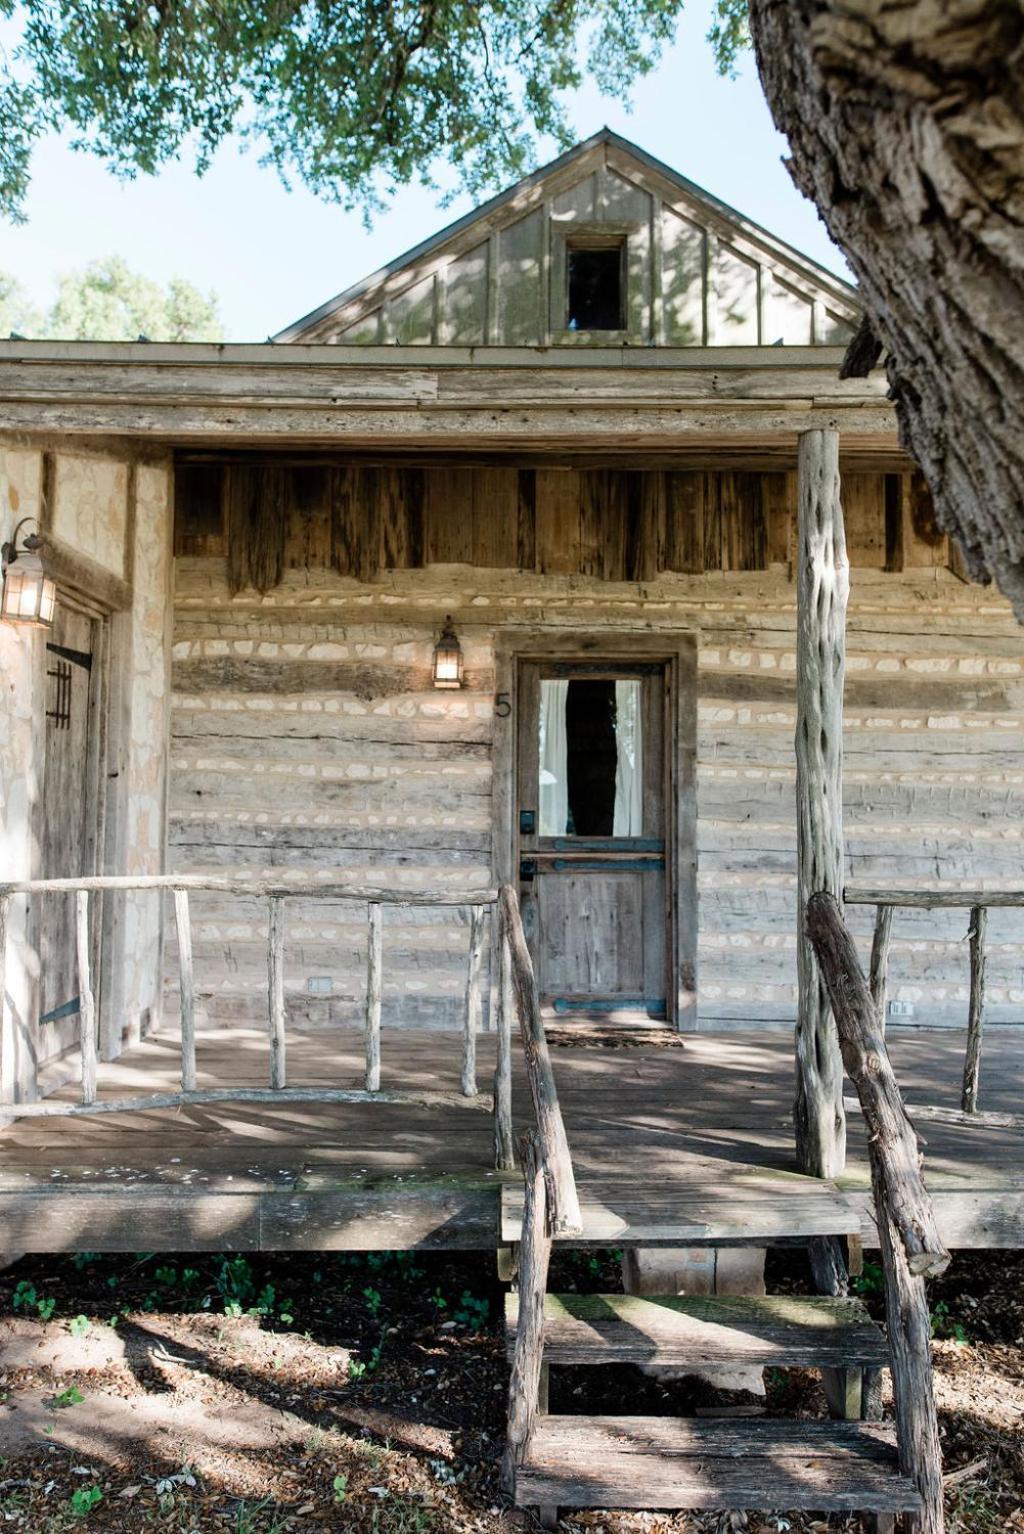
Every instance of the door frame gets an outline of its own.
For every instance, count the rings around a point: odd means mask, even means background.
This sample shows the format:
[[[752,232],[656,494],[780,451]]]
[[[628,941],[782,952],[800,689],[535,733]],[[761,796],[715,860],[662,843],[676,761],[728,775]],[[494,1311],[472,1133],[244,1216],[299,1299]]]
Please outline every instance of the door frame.
[[[57,585],[57,605],[64,610],[76,613],[90,624],[92,646],[86,697],[89,725],[84,786],[85,810],[83,833],[83,875],[91,875],[102,872],[109,794],[107,790],[111,645],[110,638],[111,613],[103,604],[61,581]],[[102,1010],[106,929],[103,896],[94,896],[90,955],[94,993],[98,1013]],[[30,811],[34,846],[33,877],[47,877],[41,862],[44,843],[43,823],[50,810],[41,789]],[[40,785],[45,784],[48,735],[45,726],[45,712],[50,695],[45,676],[49,629],[41,638],[41,651],[44,658],[39,736],[43,756],[40,765]],[[33,899],[28,930],[30,946],[41,955],[41,924],[45,917],[45,900]],[[39,986],[33,986],[33,1014],[38,1014]],[[62,1058],[66,1050],[44,1063]]]
[[[666,695],[665,752],[668,769],[665,827],[668,973],[666,991],[668,1025],[680,1031],[697,1030],[697,796],[696,792],[697,632],[658,633],[616,630],[603,633],[552,632],[536,628],[505,628],[496,635],[492,784],[492,859],[495,882],[516,885],[519,837],[517,818],[517,747],[519,731],[519,661],[563,663],[598,660],[612,664],[655,663],[665,666]]]

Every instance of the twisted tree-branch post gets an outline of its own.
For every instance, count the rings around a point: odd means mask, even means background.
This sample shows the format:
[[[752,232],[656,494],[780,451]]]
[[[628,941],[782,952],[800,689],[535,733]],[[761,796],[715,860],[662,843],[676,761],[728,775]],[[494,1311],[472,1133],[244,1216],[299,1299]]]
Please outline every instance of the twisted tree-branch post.
[[[799,1162],[807,1174],[828,1178],[842,1170],[845,1160],[845,1120],[842,1097],[842,1067],[827,994],[814,953],[803,929],[803,914],[808,898],[816,890],[829,890],[839,899],[843,880],[842,786],[842,735],[846,613],[849,583],[838,466],[838,432],[815,429],[800,435],[798,456],[797,713],[796,731],[798,864],[798,1009],[796,1035],[796,1098],[794,1114]]]
[[[915,1481],[924,1506],[915,1523],[919,1534],[941,1534],[944,1528],[941,1449],[938,1433],[930,1355],[930,1317],[924,1277],[944,1271],[950,1260],[939,1235],[933,1207],[921,1176],[918,1142],[893,1073],[875,1003],[859,964],[854,943],[834,897],[826,891],[811,896],[806,909],[807,931],[830,996],[846,1068],[855,1085],[866,1122],[873,1191],[885,1281],[885,1295],[901,1470]]]

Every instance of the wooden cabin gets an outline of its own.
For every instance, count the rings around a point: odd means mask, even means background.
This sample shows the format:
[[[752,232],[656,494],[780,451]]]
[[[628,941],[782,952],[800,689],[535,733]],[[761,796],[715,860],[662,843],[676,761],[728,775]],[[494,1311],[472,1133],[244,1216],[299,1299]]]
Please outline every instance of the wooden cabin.
[[[36,519],[57,604],[49,629],[0,621],[5,986],[0,1074],[0,1211],[8,1247],[501,1245],[518,1240],[523,1183],[511,1167],[511,1118],[499,1119],[499,1169],[476,1087],[497,1056],[500,1100],[522,1121],[527,1081],[555,1086],[583,1203],[583,1240],[670,1246],[875,1235],[863,1135],[853,1122],[845,1172],[843,1086],[827,1004],[803,931],[798,892],[848,885],[847,914],[866,958],[878,906],[875,981],[904,1090],[929,1113],[930,1186],[946,1245],[1021,1245],[1024,1225],[1014,1094],[1021,1080],[1024,643],[1004,599],[969,582],[898,439],[883,372],[841,381],[838,369],[860,316],[856,290],[639,149],[606,130],[261,345],[0,343],[0,498],[6,539],[23,518]],[[987,1020],[979,1121],[965,1124],[960,1105],[966,1022]],[[798,1162],[792,1120],[793,1024],[804,1129]],[[513,992],[501,958],[510,946],[537,986]],[[522,1058],[504,1030],[512,1013],[529,1024]],[[493,918],[500,890],[515,893],[515,926]],[[181,1110],[138,1106],[146,1089]]]

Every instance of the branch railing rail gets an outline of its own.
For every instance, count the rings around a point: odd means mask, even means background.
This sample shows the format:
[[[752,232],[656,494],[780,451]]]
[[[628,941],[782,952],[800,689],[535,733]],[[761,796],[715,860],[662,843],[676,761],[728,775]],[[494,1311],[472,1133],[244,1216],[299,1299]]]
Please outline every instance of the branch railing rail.
[[[515,1167],[511,1107],[511,1024],[513,1013],[518,1020],[532,1101],[546,1189],[548,1222],[552,1236],[572,1235],[582,1230],[582,1218],[570,1151],[554,1077],[535,973],[524,931],[517,892],[507,883],[498,892],[499,973],[498,1046],[495,1087],[496,1165],[507,1171]]]
[[[919,1143],[891,1065],[876,1000],[860,966],[853,938],[833,895],[823,891],[811,895],[805,910],[805,927],[829,996],[845,1068],[856,1088],[866,1125],[873,1197],[883,1269],[900,1469],[916,1483],[923,1505],[913,1524],[917,1534],[943,1534],[942,1464],[930,1353],[931,1322],[925,1279],[943,1272],[951,1260],[939,1233],[933,1204],[923,1181]]]
[[[491,1107],[477,1089],[477,1036],[482,1024],[484,959],[489,912],[496,913],[492,926],[492,959],[497,1055],[493,1095],[495,1162],[501,1170],[514,1168],[512,1104],[512,1020],[518,1020],[539,1139],[546,1168],[552,1229],[560,1235],[580,1229],[581,1220],[572,1163],[554,1079],[537,986],[514,888],[479,890],[414,890],[305,879],[259,880],[197,875],[96,876],[0,883],[0,1037],[6,996],[5,977],[10,904],[17,896],[64,895],[74,898],[76,951],[80,1001],[81,1101],[0,1102],[0,1118],[80,1116],[224,1102],[272,1102],[286,1095],[293,1100],[344,1103],[372,1102]],[[110,891],[171,893],[179,958],[181,1088],[129,1098],[99,1098],[97,1091],[97,1017],[91,967],[90,897]],[[381,1084],[381,1027],[383,988],[383,914],[385,907],[436,907],[468,909],[469,920],[459,1093],[384,1089]],[[290,899],[323,899],[367,906],[367,970],[364,1013],[364,1087],[288,1087],[284,969],[285,903]],[[269,1087],[197,1087],[196,991],[190,895],[197,893],[261,899],[268,904],[268,985]]]
[[[923,890],[902,888],[888,889],[848,886],[842,894],[846,906],[875,906],[876,912],[870,963],[869,985],[880,1026],[884,1030],[886,1020],[889,949],[895,912],[901,908],[924,909],[966,909],[970,913],[968,930],[970,977],[968,1021],[960,1110],[965,1114],[977,1113],[985,1013],[985,945],[988,910],[992,908],[1024,908],[1024,891],[984,891],[976,889]]]
[[[95,876],[0,883],[0,1021],[4,998],[10,902],[17,896],[69,895],[75,902],[75,937],[80,1007],[81,1101],[0,1102],[1,1118],[80,1116],[232,1101],[271,1102],[285,1095],[293,1100],[344,1103],[378,1101],[387,1103],[467,1105],[487,1110],[491,1102],[477,1090],[476,1041],[481,1024],[483,960],[488,911],[497,905],[498,891],[413,890],[301,879],[271,881],[197,875]],[[97,1097],[97,1035],[95,993],[91,972],[90,897],[112,891],[172,893],[179,960],[181,1089],[129,1098],[110,1099]],[[436,907],[469,909],[469,933],[459,1093],[382,1089],[381,1084],[381,1026],[383,983],[383,911],[385,907]],[[367,906],[367,977],[364,1018],[365,1060],[363,1088],[287,1086],[287,1036],[284,975],[285,905],[289,899],[325,899]],[[197,893],[260,899],[268,905],[268,983],[269,1087],[197,1087],[196,1053],[196,984],[193,958],[190,895]]]

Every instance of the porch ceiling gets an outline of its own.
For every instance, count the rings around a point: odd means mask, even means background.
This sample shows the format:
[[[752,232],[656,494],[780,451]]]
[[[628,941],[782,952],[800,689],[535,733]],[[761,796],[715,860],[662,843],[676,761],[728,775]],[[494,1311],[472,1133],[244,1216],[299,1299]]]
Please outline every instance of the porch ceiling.
[[[842,434],[846,458],[862,467],[905,469],[884,374],[842,382],[837,375],[843,351],[837,348],[542,349],[371,348],[10,342],[0,344],[0,412],[9,431],[62,437],[106,437],[196,449],[331,449],[370,456],[461,454],[584,462],[792,467],[799,433],[813,427],[835,427]]]

